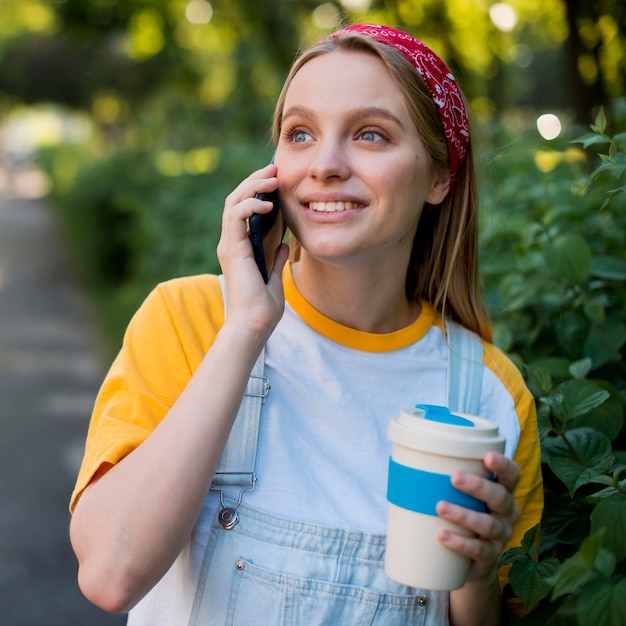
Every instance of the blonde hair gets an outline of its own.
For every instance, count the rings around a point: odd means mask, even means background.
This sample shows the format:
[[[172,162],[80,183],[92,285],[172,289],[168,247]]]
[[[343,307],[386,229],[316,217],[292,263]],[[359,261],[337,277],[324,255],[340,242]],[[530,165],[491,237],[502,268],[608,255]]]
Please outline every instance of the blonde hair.
[[[443,315],[463,325],[488,341],[492,339],[491,327],[484,305],[480,288],[478,268],[478,204],[471,141],[465,160],[460,166],[446,198],[437,206],[426,205],[422,213],[415,237],[406,279],[406,294],[411,299],[423,299],[429,302]],[[286,94],[293,78],[307,62],[319,56],[338,50],[363,52],[377,56],[384,63],[403,95],[413,120],[429,155],[431,172],[436,179],[449,176],[448,148],[438,111],[424,82],[411,63],[391,47],[359,33],[344,33],[334,38],[324,39],[300,55],[293,64],[278,99],[273,119],[273,137],[275,144],[279,141]],[[299,243],[292,238],[292,259],[299,258]]]

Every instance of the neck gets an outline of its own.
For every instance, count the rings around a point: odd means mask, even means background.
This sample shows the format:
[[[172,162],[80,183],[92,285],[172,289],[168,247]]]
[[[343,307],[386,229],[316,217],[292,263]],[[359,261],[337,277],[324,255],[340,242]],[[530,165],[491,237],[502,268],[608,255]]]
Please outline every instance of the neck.
[[[415,321],[419,315],[421,308],[420,303],[406,297],[404,272],[388,272],[386,268],[374,267],[364,267],[364,263],[351,266],[332,265],[318,261],[303,252],[299,261],[292,264],[292,271],[295,284],[302,295],[315,309],[334,321],[354,329],[371,333],[390,333],[406,327]]]

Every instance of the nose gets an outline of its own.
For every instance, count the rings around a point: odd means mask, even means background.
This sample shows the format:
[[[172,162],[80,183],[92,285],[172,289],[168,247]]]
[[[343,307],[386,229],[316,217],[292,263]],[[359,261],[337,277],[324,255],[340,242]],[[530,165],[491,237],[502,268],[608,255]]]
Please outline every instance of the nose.
[[[309,165],[308,173],[311,178],[321,181],[329,181],[333,179],[346,180],[350,175],[350,168],[349,157],[344,147],[337,141],[329,139],[319,141],[313,152],[311,161]]]

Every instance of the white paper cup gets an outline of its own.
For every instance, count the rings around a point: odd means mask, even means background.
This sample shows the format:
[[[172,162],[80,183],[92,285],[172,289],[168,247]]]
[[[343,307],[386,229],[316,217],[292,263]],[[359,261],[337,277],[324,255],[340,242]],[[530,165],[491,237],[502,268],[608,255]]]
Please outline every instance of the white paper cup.
[[[504,452],[505,439],[494,422],[483,418],[450,412],[444,407],[419,405],[413,409],[406,409],[390,423],[388,435],[393,444],[389,467],[388,489],[387,498],[389,502],[385,562],[385,573],[391,578],[405,585],[429,590],[454,590],[464,585],[471,560],[446,548],[438,541],[438,532],[444,528],[467,535],[463,529],[437,516],[435,508],[437,502],[443,500],[450,501],[475,510],[486,510],[483,503],[452,487],[450,477],[454,471],[461,470],[486,477],[490,475],[481,461],[486,451]]]

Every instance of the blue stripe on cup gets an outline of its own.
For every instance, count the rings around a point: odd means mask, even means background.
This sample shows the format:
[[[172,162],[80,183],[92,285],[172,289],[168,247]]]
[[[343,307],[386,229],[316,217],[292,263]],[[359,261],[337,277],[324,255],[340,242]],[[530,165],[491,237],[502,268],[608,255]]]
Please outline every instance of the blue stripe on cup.
[[[435,507],[438,501],[444,500],[475,511],[486,512],[487,508],[484,502],[460,491],[452,486],[449,475],[434,473],[421,470],[402,465],[390,458],[388,483],[387,500],[391,503],[401,508],[428,515],[437,515]]]

